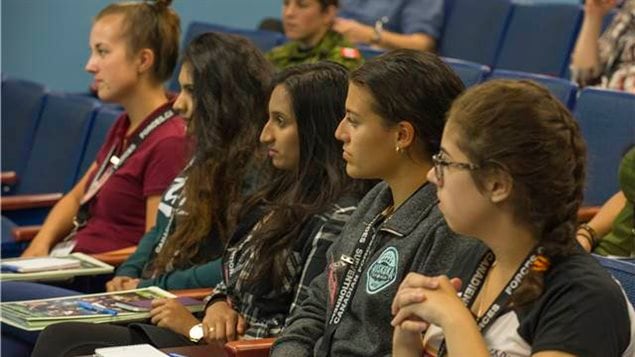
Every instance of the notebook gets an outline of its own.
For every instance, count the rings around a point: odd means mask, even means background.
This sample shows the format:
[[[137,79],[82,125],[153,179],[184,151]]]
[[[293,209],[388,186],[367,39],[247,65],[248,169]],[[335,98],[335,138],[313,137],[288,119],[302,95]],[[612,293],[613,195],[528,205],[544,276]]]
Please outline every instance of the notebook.
[[[77,276],[88,275],[108,274],[113,272],[114,267],[98,260],[88,255],[80,253],[73,253],[67,256],[60,257],[19,258],[3,259],[0,262],[0,281],[40,281],[63,280],[69,279]],[[27,269],[22,269],[25,265]],[[32,270],[35,266],[37,270]]]
[[[136,312],[141,311],[150,311],[152,308],[151,304],[153,300],[149,299],[147,300],[141,300],[129,302],[125,302],[115,303],[116,306],[128,311],[132,311]],[[201,300],[196,299],[189,297],[178,297],[175,299],[185,306],[198,306],[202,304]]]
[[[35,258],[23,259],[17,261],[5,262],[0,265],[2,270],[8,272],[27,273],[47,271],[64,269],[77,268],[81,266],[81,262],[75,259],[65,258],[43,257],[39,257]]]

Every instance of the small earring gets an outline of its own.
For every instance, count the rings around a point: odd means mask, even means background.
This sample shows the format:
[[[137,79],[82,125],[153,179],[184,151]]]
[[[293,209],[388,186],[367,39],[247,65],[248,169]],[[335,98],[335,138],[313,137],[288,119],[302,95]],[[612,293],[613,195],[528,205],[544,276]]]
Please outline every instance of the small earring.
[[[401,154],[403,149],[399,146],[396,146],[395,148],[395,152],[399,154]]]

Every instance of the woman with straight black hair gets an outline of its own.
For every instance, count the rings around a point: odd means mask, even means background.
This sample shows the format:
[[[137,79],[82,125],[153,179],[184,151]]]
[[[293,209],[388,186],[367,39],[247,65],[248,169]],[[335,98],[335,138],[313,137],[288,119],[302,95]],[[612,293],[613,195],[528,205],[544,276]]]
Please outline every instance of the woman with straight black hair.
[[[363,194],[364,185],[346,177],[343,161],[338,160],[340,149],[332,134],[344,112],[344,101],[347,85],[347,70],[334,62],[291,67],[278,76],[269,103],[269,118],[261,132],[260,141],[266,145],[273,165],[264,185],[245,201],[238,216],[238,225],[229,241],[223,259],[223,280],[209,299],[202,322],[175,300],[158,300],[153,302],[151,321],[158,326],[137,324],[127,327],[70,323],[49,326],[41,335],[33,355],[62,356],[91,353],[97,347],[143,343],[151,343],[159,347],[186,345],[204,339],[208,342],[233,340],[243,336],[252,338],[277,336],[281,332],[290,308],[306,296],[306,288],[312,279],[324,269],[325,252],[353,211],[358,198]],[[63,336],[73,336],[65,341]]]
[[[435,186],[428,184],[426,173],[433,166],[432,155],[438,150],[446,112],[455,98],[463,91],[464,87],[458,76],[436,55],[410,50],[396,50],[370,60],[351,74],[346,104],[346,114],[335,132],[336,138],[342,142],[347,174],[355,179],[382,179],[360,202],[357,209],[328,253],[326,271],[315,279],[308,292],[308,296],[293,313],[284,332],[277,340],[272,351],[272,356],[382,356],[390,353],[390,334],[385,331],[391,319],[390,304],[401,280],[410,270],[438,274],[446,273],[470,242],[450,232],[438,209]]]

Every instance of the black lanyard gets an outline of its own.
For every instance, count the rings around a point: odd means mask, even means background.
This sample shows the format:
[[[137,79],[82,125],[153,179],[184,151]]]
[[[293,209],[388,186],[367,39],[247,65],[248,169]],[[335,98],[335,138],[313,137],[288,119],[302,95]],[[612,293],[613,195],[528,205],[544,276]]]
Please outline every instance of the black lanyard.
[[[173,109],[169,107],[162,111],[132,139],[128,147],[120,157],[113,155],[120,143],[114,144],[101,164],[97,172],[90,183],[89,188],[87,192],[82,199],[82,201],[77,213],[73,220],[75,227],[75,231],[85,225],[89,218],[89,204],[106,182],[132,155],[149,135],[155,130],[170,119],[175,116]],[[108,168],[109,163],[113,165]]]
[[[343,280],[339,286],[332,312],[326,324],[325,331],[317,356],[328,356],[335,331],[341,320],[352,298],[353,298],[367,261],[373,251],[373,246],[376,240],[378,230],[375,226],[382,223],[386,217],[383,213],[380,213],[368,223],[355,247],[352,257],[344,255],[341,256],[340,261],[346,264],[346,268],[342,276]],[[375,231],[369,239],[371,229]]]
[[[513,293],[520,285],[525,276],[529,273],[534,262],[543,251],[543,247],[537,247],[526,257],[524,261],[514,274],[508,283],[485,313],[476,320],[479,329],[483,335],[507,305]],[[476,270],[473,274],[462,294],[462,299],[465,305],[471,309],[475,299],[481,289],[486,276],[493,264],[495,257],[492,251],[488,251],[483,257]],[[446,344],[444,338],[440,344],[436,357],[443,357],[446,353]]]

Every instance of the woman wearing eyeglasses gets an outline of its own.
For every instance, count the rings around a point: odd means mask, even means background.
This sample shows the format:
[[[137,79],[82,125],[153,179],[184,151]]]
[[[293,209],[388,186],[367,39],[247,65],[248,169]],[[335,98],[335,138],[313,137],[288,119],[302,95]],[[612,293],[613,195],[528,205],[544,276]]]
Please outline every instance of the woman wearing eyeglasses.
[[[308,296],[293,313],[283,334],[277,341],[272,352],[274,356],[291,356],[312,355],[319,350],[318,355],[345,356],[374,356],[390,354],[390,334],[386,330],[391,318],[390,303],[402,279],[412,270],[433,274],[445,274],[469,241],[451,233],[437,208],[436,189],[427,181],[426,172],[432,168],[432,154],[438,151],[446,111],[464,87],[457,75],[435,55],[411,50],[397,50],[372,59],[351,74],[346,105],[346,115],[337,128],[335,135],[343,144],[343,155],[348,176],[361,179],[379,179],[383,181],[367,194],[327,256],[328,262],[327,271],[313,281]]]
[[[460,281],[443,276],[410,274],[401,285],[393,303],[394,325],[393,356],[533,356],[537,357],[592,356],[633,356],[635,352],[635,314],[622,289],[598,263],[577,244],[575,237],[577,211],[582,200],[585,175],[586,149],[578,125],[567,109],[545,88],[528,81],[492,81],[469,90],[452,105],[434,167],[427,177],[437,188],[439,207],[449,226],[454,232],[476,237],[488,248],[478,247],[462,257],[462,293],[458,296]]]

